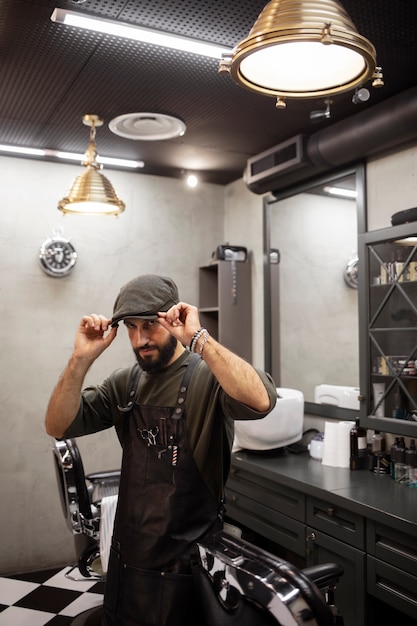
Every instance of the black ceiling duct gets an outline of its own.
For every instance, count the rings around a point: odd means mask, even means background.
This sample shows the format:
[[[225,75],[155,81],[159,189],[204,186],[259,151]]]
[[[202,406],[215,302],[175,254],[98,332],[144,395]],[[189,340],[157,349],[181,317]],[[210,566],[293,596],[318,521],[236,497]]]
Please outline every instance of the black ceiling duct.
[[[243,177],[249,189],[255,193],[260,194],[280,190],[336,168],[359,160],[417,138],[417,87],[412,88],[342,121],[336,123],[309,136],[298,136],[248,160]],[[289,159],[287,163],[281,163],[279,168],[273,166],[273,156],[282,152],[281,148],[292,142],[298,146],[297,160]]]

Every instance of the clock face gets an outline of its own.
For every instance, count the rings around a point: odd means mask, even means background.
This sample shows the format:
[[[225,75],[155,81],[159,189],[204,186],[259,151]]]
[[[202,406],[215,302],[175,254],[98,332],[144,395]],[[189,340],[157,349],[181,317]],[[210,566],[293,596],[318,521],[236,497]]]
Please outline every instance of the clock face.
[[[49,275],[55,277],[62,277],[68,275],[74,267],[77,259],[77,254],[73,245],[67,240],[61,237],[53,237],[46,240],[42,245],[40,250],[39,257],[42,269]]]

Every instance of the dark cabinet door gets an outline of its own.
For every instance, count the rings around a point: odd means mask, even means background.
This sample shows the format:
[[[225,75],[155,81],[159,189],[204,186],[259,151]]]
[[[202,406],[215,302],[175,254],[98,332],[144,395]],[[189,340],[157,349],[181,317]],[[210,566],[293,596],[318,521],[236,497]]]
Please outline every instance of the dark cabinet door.
[[[364,427],[402,435],[417,436],[417,255],[416,224],[414,223],[359,235],[359,259],[360,351],[360,381],[362,402],[361,411],[361,423]]]
[[[321,532],[311,527],[307,527],[307,566],[323,563],[333,562],[343,567],[344,573],[338,583],[335,595],[336,604],[344,619],[345,626],[365,626],[365,600],[366,594],[365,571],[365,552],[348,545]]]

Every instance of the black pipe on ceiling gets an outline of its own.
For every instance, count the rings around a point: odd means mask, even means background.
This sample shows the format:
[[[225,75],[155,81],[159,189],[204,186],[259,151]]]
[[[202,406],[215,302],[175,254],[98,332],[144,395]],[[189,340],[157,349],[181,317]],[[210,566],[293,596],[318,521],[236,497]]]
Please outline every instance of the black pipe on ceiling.
[[[359,113],[329,127],[316,132],[307,139],[306,151],[311,164],[331,168],[347,164],[389,149],[413,139],[417,137],[417,87],[414,87]]]
[[[401,93],[317,132],[311,135],[295,137],[249,160],[243,177],[250,190],[257,194],[281,192],[296,184],[309,181],[319,175],[326,174],[342,166],[346,166],[362,161],[368,157],[411,141],[417,139],[417,86]],[[292,162],[284,163],[277,168],[270,164],[274,157],[274,153],[278,154],[290,142],[303,148],[298,148],[297,159]],[[253,162],[259,159],[260,171],[251,177]],[[263,160],[268,164],[262,169]],[[273,154],[265,160],[264,155]]]

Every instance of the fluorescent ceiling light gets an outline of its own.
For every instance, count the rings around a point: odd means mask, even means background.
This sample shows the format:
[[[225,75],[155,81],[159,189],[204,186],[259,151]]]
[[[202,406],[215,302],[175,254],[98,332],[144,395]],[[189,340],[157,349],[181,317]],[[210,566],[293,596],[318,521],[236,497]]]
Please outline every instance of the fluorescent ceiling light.
[[[177,35],[170,34],[120,22],[112,21],[81,14],[68,10],[55,8],[51,16],[52,21],[105,34],[121,37],[147,43],[217,59],[221,59],[223,54],[231,53],[231,49],[219,45],[206,43]]]
[[[346,198],[356,198],[357,194],[356,190],[353,190],[335,187],[324,187],[324,191],[328,194]]]
[[[34,156],[45,156],[45,150],[22,147],[17,146],[7,145],[0,144],[0,152],[6,152],[18,154],[22,154]]]
[[[81,163],[86,160],[85,154],[74,153],[59,151],[48,149],[36,149],[10,145],[0,144],[0,152],[5,152],[13,154],[17,154],[31,156],[52,157],[64,160],[75,161]],[[135,169],[144,167],[144,161],[138,161],[99,156],[97,156],[97,162],[101,163],[104,165]]]
[[[116,158],[106,157],[98,155],[97,158],[97,162],[106,165],[111,165],[123,167],[136,168],[144,168],[144,161],[137,161],[121,159]]]
[[[134,168],[140,168],[144,167],[144,162],[140,161],[128,160],[101,156],[97,155],[97,162],[101,163],[105,165],[112,165],[121,167]],[[81,162],[85,160],[85,155],[77,153],[73,153],[58,151],[56,152],[50,151],[51,155],[64,160],[72,160],[76,161]]]

